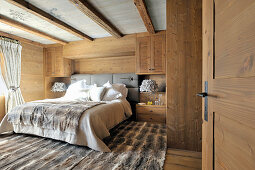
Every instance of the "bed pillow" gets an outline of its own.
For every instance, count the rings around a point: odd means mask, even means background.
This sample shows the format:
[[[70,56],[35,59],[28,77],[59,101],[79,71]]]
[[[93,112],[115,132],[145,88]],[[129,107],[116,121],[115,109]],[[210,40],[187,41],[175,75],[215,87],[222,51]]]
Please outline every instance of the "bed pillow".
[[[112,87],[108,87],[107,86],[106,91],[102,100],[105,101],[110,101],[122,98],[122,94],[116,90]]]
[[[123,97],[122,93],[114,88],[112,84],[109,82],[109,81],[102,86],[106,87],[106,92],[104,96],[103,101],[110,101],[118,99],[123,98]]]
[[[98,102],[102,100],[105,93],[106,88],[104,87],[94,87],[96,86],[92,87],[89,91],[90,99],[93,101]]]
[[[127,98],[128,93],[128,89],[127,89],[125,84],[122,84],[118,83],[116,84],[112,84],[112,86],[113,88],[121,93],[123,98]]]
[[[86,80],[81,80],[77,82],[70,85],[67,90],[65,95],[64,98],[68,100],[78,100],[89,101],[90,97],[90,95],[89,90],[93,87],[97,85],[88,85],[86,84]]]
[[[84,88],[86,85],[86,80],[82,80],[78,81],[70,85],[67,90],[66,93],[71,93],[72,91],[76,91],[75,90]]]

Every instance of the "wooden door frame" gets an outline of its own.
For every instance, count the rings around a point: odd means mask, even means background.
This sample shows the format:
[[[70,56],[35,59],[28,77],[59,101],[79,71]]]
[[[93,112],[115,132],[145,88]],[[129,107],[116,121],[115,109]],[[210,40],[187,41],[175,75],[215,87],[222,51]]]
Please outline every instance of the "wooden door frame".
[[[205,89],[205,81],[208,81],[208,92],[209,96],[212,91],[213,87],[212,86],[212,82],[214,74],[213,72],[214,48],[214,0],[203,0],[202,3],[202,53],[203,57],[202,58],[203,60],[202,64],[203,64],[202,68],[203,72],[202,77],[203,81],[202,82],[202,88]],[[204,121],[204,101],[203,99],[202,108],[202,116],[203,120],[202,129],[202,169],[205,170],[213,170],[214,168],[214,115],[212,105],[213,99],[209,97],[208,98],[208,121]]]

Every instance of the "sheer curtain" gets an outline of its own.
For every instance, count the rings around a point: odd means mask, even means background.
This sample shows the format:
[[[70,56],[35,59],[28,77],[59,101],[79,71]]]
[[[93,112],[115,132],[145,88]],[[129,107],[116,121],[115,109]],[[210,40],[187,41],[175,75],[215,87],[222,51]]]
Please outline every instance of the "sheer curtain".
[[[7,89],[7,91],[3,89],[3,93],[5,93],[6,99],[6,113],[7,113],[13,108],[16,106],[24,103],[24,100],[20,89],[21,69],[21,54],[22,46],[18,43],[11,40],[5,39],[7,38],[3,38],[1,39],[0,40],[0,52],[2,56],[1,58],[2,72],[1,74],[3,78],[2,79],[2,84],[4,84]],[[1,84],[1,79],[0,82]]]

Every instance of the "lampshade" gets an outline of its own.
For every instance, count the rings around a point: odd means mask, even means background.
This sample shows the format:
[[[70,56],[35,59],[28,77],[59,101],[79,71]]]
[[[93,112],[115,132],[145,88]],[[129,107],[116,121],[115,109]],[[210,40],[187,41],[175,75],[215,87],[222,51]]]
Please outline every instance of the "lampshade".
[[[62,92],[66,91],[67,87],[66,87],[65,83],[61,82],[55,82],[51,89],[52,92]]]
[[[140,87],[140,91],[143,92],[155,92],[156,91],[158,87],[155,80],[148,79],[144,79],[146,80],[143,80],[142,85]]]

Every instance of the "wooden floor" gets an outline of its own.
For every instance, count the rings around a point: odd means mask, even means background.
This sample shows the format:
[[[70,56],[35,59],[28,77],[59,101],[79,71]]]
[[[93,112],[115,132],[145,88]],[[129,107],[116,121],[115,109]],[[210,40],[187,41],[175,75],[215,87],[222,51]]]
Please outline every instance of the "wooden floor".
[[[195,152],[183,150],[169,149],[168,149],[164,166],[164,170],[201,170],[202,164],[202,157],[201,152]]]

